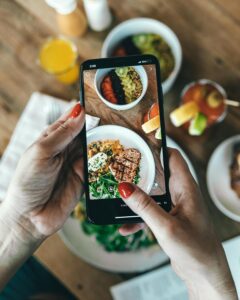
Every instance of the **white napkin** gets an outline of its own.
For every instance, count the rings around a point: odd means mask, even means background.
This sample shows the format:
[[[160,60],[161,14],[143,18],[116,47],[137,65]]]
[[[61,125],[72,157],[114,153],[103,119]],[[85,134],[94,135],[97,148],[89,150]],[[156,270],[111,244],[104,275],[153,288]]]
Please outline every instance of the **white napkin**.
[[[28,103],[25,108],[14,131],[10,141],[0,161],[0,202],[4,199],[7,189],[12,177],[20,157],[25,150],[37,139],[43,130],[48,124],[49,115],[51,112],[53,102],[56,102],[61,113],[68,109],[72,106],[75,101],[67,102],[38,92],[34,92],[31,96]],[[99,118],[88,115],[86,115],[86,129],[87,131],[97,126],[100,120]]]

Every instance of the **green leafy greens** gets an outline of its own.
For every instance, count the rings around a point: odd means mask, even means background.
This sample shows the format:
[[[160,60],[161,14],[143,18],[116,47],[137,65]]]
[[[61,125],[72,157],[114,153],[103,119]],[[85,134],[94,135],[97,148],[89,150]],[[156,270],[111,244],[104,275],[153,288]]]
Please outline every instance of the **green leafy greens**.
[[[118,190],[118,183],[112,174],[109,171],[109,173],[99,176],[99,177],[96,181],[89,183],[89,187],[91,195],[95,198],[100,199],[115,198],[119,198],[120,196]],[[134,184],[136,184],[140,181],[139,168],[133,181]]]

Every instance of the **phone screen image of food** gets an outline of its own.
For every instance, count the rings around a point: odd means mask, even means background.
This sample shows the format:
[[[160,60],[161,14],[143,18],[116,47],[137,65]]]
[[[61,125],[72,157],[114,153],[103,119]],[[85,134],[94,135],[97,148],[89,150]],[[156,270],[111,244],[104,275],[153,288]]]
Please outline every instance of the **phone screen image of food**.
[[[123,181],[136,184],[147,193],[156,196],[166,194],[165,186],[164,171],[161,160],[161,123],[159,111],[157,81],[155,64],[131,66],[85,70],[83,74],[84,78],[84,94],[85,110],[87,114],[101,118],[99,125],[86,133],[87,145],[89,196],[90,200],[120,198],[118,190],[118,184]]]

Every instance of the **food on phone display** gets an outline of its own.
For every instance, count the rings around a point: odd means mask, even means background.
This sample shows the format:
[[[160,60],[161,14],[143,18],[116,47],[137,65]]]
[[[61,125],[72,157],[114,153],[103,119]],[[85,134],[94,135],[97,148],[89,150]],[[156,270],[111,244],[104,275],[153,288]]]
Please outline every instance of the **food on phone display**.
[[[155,133],[155,138],[161,140],[162,139],[161,128],[158,128]]]
[[[224,97],[221,91],[215,85],[210,83],[205,83],[197,82],[190,85],[188,89],[184,93],[182,97],[182,102],[179,108],[175,109],[170,115],[170,118],[174,126],[178,127],[183,125],[188,131],[189,135],[200,135],[204,132],[206,128],[214,124],[224,115],[226,107],[224,103]]]
[[[164,39],[160,35],[152,33],[140,33],[142,34],[137,34],[129,36],[122,40],[118,46],[115,49],[112,56],[121,56],[141,54],[151,54],[157,57],[159,61],[161,70],[161,75],[162,81],[166,80],[170,75],[174,68],[175,63],[173,54],[171,49]]]
[[[133,182],[134,179],[138,170],[141,157],[141,153],[136,149],[132,148],[128,148],[120,153],[119,155],[115,156],[113,161],[109,166],[110,171],[118,182],[126,181],[127,182]]]
[[[124,148],[119,140],[102,140],[100,141],[93,142],[88,145],[88,167],[89,175],[88,177],[90,193],[94,199],[116,198],[120,197],[118,190],[118,183],[122,181],[126,181],[131,182],[137,184],[140,178],[139,173],[139,169],[141,157],[141,153],[137,149],[131,148]]]
[[[145,114],[143,118],[144,123],[145,123],[151,119],[159,115],[159,105],[156,103],[155,102]]]
[[[235,192],[240,199],[240,142],[236,144],[235,144],[233,148],[233,159],[232,163],[230,167],[231,187]]]
[[[144,132],[148,134],[149,133],[154,132],[152,131],[156,130],[155,136],[157,139],[161,139],[160,121],[159,106],[157,103],[154,103],[146,113],[145,113],[143,117],[143,121],[142,128]]]
[[[132,102],[139,98],[143,90],[143,86],[139,75],[134,67],[119,67],[112,70],[106,75],[101,83],[101,92],[103,97],[110,102],[114,104],[127,104]]]
[[[134,251],[152,246],[152,245],[156,244],[156,240],[153,235],[149,228],[145,228],[137,233],[127,236],[122,236],[118,231],[120,225],[114,224],[116,225],[106,225],[102,226],[91,224],[93,223],[88,222],[86,215],[86,211],[83,199],[82,199],[75,208],[72,216],[80,221],[80,225],[83,231],[87,236],[94,237],[97,243],[103,247],[106,251],[111,252],[121,252]]]
[[[145,133],[149,133],[159,128],[160,126],[160,117],[158,114],[157,116],[151,119],[142,125],[142,128]]]

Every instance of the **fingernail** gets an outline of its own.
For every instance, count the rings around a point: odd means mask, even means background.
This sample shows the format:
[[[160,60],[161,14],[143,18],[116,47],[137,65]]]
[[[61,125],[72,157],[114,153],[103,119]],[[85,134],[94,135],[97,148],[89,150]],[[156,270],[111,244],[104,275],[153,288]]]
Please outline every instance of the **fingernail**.
[[[125,182],[120,182],[118,186],[118,190],[122,198],[126,198],[130,197],[130,195],[134,192],[135,188],[134,187],[131,183]]]
[[[80,103],[77,103],[73,108],[69,116],[69,118],[74,118],[78,117],[81,112],[81,107]]]

